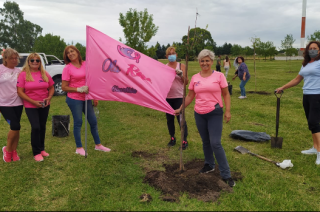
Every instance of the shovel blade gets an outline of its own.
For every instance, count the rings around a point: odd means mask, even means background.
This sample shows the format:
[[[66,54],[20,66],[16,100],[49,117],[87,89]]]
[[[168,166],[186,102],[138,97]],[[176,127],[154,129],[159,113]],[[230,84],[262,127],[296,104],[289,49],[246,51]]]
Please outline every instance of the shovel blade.
[[[271,137],[271,148],[278,148],[282,149],[283,138],[281,137]]]
[[[250,153],[249,152],[249,150],[241,146],[237,146],[234,150],[240,152],[242,154]]]

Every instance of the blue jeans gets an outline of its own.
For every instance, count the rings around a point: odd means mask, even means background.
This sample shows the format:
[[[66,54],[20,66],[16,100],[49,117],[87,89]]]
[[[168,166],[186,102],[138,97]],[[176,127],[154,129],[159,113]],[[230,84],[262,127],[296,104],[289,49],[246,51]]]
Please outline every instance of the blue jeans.
[[[81,138],[82,117],[82,113],[86,114],[85,113],[85,101],[72,99],[68,97],[66,97],[66,102],[68,105],[72,113],[74,122],[73,134],[74,134],[76,144],[77,148],[78,148],[82,147]],[[97,120],[93,109],[92,102],[91,100],[87,100],[87,110],[88,116],[87,114],[87,119],[90,125],[91,134],[92,134],[95,144],[97,145],[101,143],[100,140],[98,132]]]
[[[246,96],[245,86],[247,82],[248,82],[250,78],[249,79],[243,80],[241,80],[240,84],[241,96]]]
[[[229,165],[223,148],[221,142],[222,129],[223,121],[223,110],[218,104],[214,110],[206,114],[199,114],[195,112],[194,113],[196,124],[202,140],[203,144],[203,149],[205,160],[205,164],[209,164],[213,169],[215,166],[215,158],[216,158],[219,168],[222,179],[226,179],[231,177]],[[213,155],[214,152],[214,157]]]

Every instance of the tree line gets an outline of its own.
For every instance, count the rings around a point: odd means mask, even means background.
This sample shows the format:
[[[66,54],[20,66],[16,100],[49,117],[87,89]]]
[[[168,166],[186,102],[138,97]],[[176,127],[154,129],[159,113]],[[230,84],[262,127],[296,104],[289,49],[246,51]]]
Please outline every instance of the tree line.
[[[24,13],[20,10],[19,5],[15,2],[6,1],[0,9],[0,14],[3,18],[0,21],[0,46],[5,48],[10,47],[15,49],[19,52],[42,52],[55,55],[59,58],[63,58],[63,50],[68,44],[58,35],[49,34],[42,35],[42,27],[29,21],[24,19]],[[165,55],[166,49],[170,46],[175,46],[178,54],[179,58],[185,58],[188,35],[183,35],[180,42],[173,42],[172,44],[162,45],[158,42],[150,47],[146,45],[157,32],[159,27],[153,23],[153,15],[148,13],[147,8],[143,11],[139,11],[130,8],[125,14],[119,13],[119,23],[123,28],[125,42],[120,37],[119,41],[155,59],[166,59]],[[283,53],[287,56],[297,55],[299,50],[292,47],[294,40],[292,34],[288,34],[281,42],[281,47],[278,51],[272,41],[261,41],[260,38],[255,38],[251,46],[247,46],[243,47],[237,44],[233,44],[225,42],[222,46],[218,46],[207,29],[197,27],[190,30],[189,35],[189,41],[197,44],[188,53],[191,60],[195,59],[199,52],[204,48],[214,51],[216,55],[231,55],[236,56],[240,55],[247,56],[254,54],[254,47],[256,54],[266,59],[268,58],[272,59],[277,53]],[[316,40],[320,41],[320,30],[316,30],[312,35],[308,36],[308,40]],[[86,47],[79,43],[74,44],[79,50],[85,60]]]

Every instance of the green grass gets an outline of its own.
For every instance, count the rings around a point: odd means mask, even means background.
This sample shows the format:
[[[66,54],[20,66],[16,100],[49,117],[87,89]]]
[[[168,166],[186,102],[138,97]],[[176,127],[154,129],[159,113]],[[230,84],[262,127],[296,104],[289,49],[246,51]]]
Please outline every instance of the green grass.
[[[224,124],[222,141],[232,171],[240,171],[244,177],[242,181],[239,181],[231,194],[223,193],[216,203],[207,203],[188,198],[188,194],[183,194],[178,203],[163,202],[160,198],[161,192],[142,182],[146,171],[152,169],[162,169],[161,163],[179,163],[179,152],[176,147],[170,149],[166,147],[169,137],[167,130],[165,114],[157,111],[130,104],[118,102],[100,102],[99,132],[103,144],[112,149],[110,153],[94,151],[94,143],[89,132],[88,137],[88,159],[75,154],[75,145],[73,134],[63,138],[52,137],[51,124],[53,115],[72,115],[65,102],[65,97],[53,97],[47,127],[46,150],[51,154],[44,162],[36,163],[32,156],[30,141],[30,125],[23,111],[21,135],[18,150],[22,161],[9,163],[1,162],[0,171],[0,210],[42,210],[59,211],[63,210],[128,211],[166,211],[177,210],[188,211],[195,210],[199,211],[260,210],[268,211],[285,210],[298,210],[303,211],[320,210],[319,198],[320,167],[315,165],[316,155],[303,155],[299,152],[312,146],[311,134],[308,129],[302,105],[302,84],[285,91],[281,99],[279,136],[283,138],[283,149],[271,149],[270,142],[264,143],[246,142],[232,139],[228,136],[232,130],[249,130],[266,133],[275,136],[276,97],[272,94],[274,90],[295,77],[301,68],[301,61],[261,61],[257,63],[257,91],[267,91],[272,95],[247,94],[248,99],[240,100],[236,97],[240,96],[239,79],[231,81],[233,70],[229,71],[228,80],[233,84],[233,94],[231,98],[231,110],[232,118],[230,123]],[[189,128],[189,149],[183,152],[184,163],[196,158],[203,158],[201,139],[197,131],[193,115],[194,102],[186,110],[186,118]],[[253,152],[276,161],[292,160],[294,167],[288,170],[283,170],[270,163],[249,155],[242,155],[232,150],[239,144]],[[132,151],[146,151],[163,155],[161,160],[147,160],[131,157]],[[6,138],[9,127],[2,117],[0,123],[0,138],[2,146],[6,145]],[[252,61],[247,62],[252,77],[246,86],[247,91],[255,91],[255,80]],[[139,203],[139,196],[143,193],[150,193],[154,200],[149,203]],[[197,62],[189,62],[189,78],[200,70]],[[84,140],[84,125],[82,135]]]

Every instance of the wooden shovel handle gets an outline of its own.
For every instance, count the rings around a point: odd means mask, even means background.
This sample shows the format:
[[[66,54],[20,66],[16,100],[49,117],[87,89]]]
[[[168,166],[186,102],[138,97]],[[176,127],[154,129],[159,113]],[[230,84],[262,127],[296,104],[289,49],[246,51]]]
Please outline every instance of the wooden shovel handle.
[[[277,164],[277,162],[276,162],[264,157],[251,152],[250,153],[250,154],[264,160],[275,164],[276,166]]]

